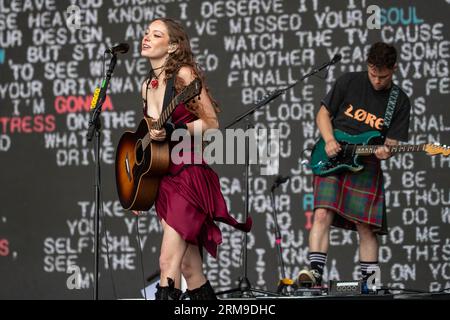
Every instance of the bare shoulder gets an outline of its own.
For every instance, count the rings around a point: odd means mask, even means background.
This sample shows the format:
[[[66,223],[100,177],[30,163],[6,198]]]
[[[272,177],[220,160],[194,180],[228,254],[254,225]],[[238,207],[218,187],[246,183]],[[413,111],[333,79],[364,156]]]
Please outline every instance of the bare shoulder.
[[[178,71],[177,76],[181,78],[187,84],[193,81],[196,77],[196,76],[195,72],[193,68],[189,66],[182,66]]]

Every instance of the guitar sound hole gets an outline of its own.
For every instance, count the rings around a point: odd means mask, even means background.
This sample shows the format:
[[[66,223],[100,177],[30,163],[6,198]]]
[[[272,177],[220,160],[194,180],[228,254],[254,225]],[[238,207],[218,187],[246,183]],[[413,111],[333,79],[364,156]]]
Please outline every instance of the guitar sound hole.
[[[143,141],[139,140],[136,145],[135,149],[136,161],[137,164],[141,164],[143,160],[144,156],[144,154],[142,146],[142,142]]]

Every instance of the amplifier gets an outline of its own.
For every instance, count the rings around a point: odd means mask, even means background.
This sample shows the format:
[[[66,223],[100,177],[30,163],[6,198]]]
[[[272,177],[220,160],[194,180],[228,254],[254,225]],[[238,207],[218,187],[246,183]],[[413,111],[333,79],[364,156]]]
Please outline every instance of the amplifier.
[[[329,295],[341,296],[352,295],[358,295],[362,294],[362,282],[360,281],[342,281],[330,280],[329,283]]]

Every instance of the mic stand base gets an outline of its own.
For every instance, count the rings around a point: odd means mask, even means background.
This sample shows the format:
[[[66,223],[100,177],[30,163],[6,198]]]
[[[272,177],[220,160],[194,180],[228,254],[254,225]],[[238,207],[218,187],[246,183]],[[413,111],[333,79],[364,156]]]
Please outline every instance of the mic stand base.
[[[214,293],[218,296],[221,295],[225,295],[235,293],[239,293],[238,297],[243,298],[253,298],[256,296],[252,293],[258,293],[265,296],[279,296],[280,294],[274,292],[252,288],[249,279],[246,277],[240,277],[239,280],[239,284],[237,288]]]

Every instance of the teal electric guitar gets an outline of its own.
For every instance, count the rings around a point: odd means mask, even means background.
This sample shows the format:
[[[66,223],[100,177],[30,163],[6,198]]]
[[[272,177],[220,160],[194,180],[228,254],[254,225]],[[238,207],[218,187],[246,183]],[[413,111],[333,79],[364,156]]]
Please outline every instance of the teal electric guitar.
[[[328,157],[325,150],[325,142],[322,137],[315,145],[312,151],[310,163],[308,165],[316,175],[323,176],[339,173],[345,171],[357,172],[364,168],[360,161],[360,157],[374,154],[377,148],[381,146],[380,144],[369,144],[381,139],[381,133],[377,131],[371,131],[356,135],[351,135],[339,130],[334,130],[334,135],[336,139],[341,146],[341,151],[333,158]],[[449,156],[450,152],[450,147],[445,146],[435,143],[433,144],[405,145],[388,146],[391,153],[412,152],[416,152],[423,151],[430,155],[436,155],[440,154],[444,156]]]

